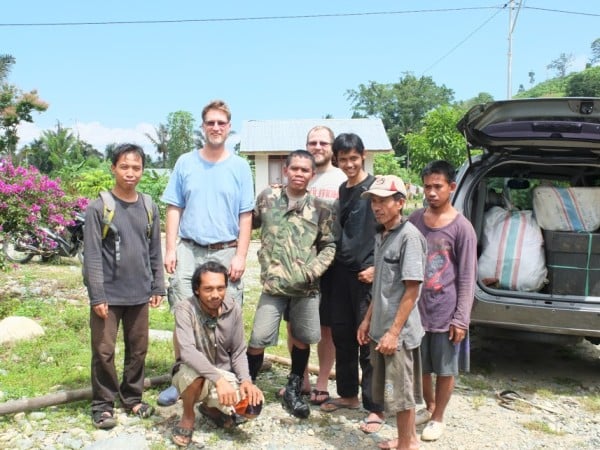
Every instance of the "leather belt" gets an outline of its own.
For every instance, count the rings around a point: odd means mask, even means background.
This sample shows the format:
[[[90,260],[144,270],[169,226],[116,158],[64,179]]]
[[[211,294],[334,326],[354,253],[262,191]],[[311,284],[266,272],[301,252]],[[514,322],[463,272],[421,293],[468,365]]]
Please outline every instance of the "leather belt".
[[[237,247],[237,240],[234,240],[227,242],[211,243],[213,244],[203,245],[199,244],[192,239],[182,238],[182,242],[183,241],[187,242],[199,247],[211,250],[222,250],[228,248]]]

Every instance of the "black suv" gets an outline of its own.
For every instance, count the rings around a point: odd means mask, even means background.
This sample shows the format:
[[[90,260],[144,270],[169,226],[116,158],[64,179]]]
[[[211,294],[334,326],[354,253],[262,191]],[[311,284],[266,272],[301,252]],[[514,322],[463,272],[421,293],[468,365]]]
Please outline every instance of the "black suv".
[[[452,204],[473,223],[478,237],[479,274],[472,314],[472,325],[506,337],[562,342],[575,341],[585,337],[596,344],[600,343],[600,98],[540,98],[492,102],[471,108],[457,125],[467,142],[467,161],[459,171]]]

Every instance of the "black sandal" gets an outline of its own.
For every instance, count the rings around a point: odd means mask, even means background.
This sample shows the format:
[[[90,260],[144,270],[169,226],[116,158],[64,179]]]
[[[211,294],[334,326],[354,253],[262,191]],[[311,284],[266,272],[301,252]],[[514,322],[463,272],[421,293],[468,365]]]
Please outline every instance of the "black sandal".
[[[92,415],[93,427],[100,429],[109,429],[114,428],[117,424],[117,422],[113,415],[111,411],[94,411]]]
[[[180,447],[185,447],[189,446],[192,440],[193,432],[195,430],[181,427],[177,425],[172,428],[171,437],[174,444]]]
[[[141,402],[132,408],[128,410],[128,413],[132,415],[140,417],[142,419],[148,418],[153,415],[154,411],[154,407],[144,402]]]

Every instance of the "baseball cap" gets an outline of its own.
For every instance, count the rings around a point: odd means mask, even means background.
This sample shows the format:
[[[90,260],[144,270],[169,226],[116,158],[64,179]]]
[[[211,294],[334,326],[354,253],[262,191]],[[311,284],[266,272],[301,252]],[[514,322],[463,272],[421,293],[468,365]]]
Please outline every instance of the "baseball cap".
[[[388,197],[400,192],[405,198],[407,194],[405,184],[400,177],[393,175],[380,175],[375,177],[375,181],[370,185],[369,189],[361,194],[361,198],[367,198],[371,195],[375,195],[381,197]]]

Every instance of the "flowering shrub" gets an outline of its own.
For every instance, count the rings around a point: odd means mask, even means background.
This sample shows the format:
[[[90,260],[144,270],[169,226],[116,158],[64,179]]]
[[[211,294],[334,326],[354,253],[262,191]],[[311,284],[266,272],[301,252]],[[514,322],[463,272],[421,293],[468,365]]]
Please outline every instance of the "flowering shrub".
[[[40,229],[46,228],[59,233],[63,227],[74,224],[74,212],[84,210],[88,202],[87,198],[69,199],[61,188],[59,179],[51,179],[47,176],[42,174],[34,167],[15,167],[10,159],[2,159],[0,163],[0,241],[4,240],[4,234],[16,232],[29,232],[34,234],[44,243],[45,235]]]

